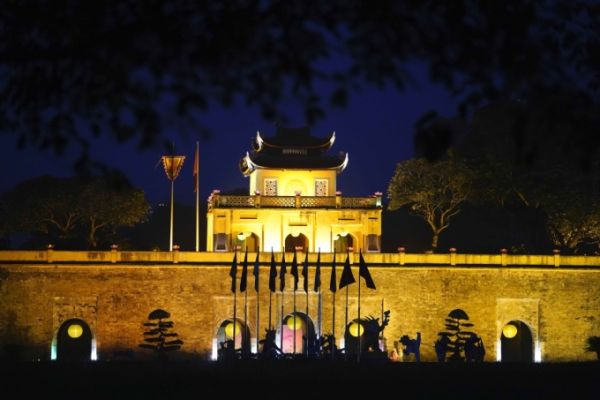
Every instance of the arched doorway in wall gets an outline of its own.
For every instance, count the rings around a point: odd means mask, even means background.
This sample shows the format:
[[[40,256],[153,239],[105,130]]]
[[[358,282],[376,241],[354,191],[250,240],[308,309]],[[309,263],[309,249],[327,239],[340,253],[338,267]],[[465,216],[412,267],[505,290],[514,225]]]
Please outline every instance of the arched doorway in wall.
[[[90,361],[92,358],[92,333],[87,323],[80,319],[71,319],[64,322],[60,327],[57,334],[57,360],[73,362]]]
[[[309,245],[307,237],[304,234],[300,233],[296,236],[289,234],[285,239],[285,252],[294,252],[298,248],[302,248],[298,251],[303,251],[307,249]]]
[[[352,235],[348,233],[342,233],[344,234],[339,234],[335,236],[334,241],[334,248],[337,254],[343,254],[347,252],[351,249],[356,250],[354,245],[355,241]]]
[[[248,252],[258,252],[260,243],[257,235],[251,232],[241,232],[236,235],[235,240],[235,244],[236,248],[238,248],[243,252],[247,247]]]
[[[362,322],[357,319],[355,319],[346,326],[344,337],[344,346],[346,354],[358,354],[360,348],[362,351],[362,346],[364,343],[364,326]]]
[[[309,354],[314,354],[316,351],[316,335],[314,325],[311,319],[304,313],[299,312],[287,314],[283,321],[283,353],[288,354],[304,354],[308,351]],[[294,338],[296,344],[294,353]]]
[[[508,323],[502,328],[501,337],[501,362],[534,362],[533,339],[529,326],[521,321],[513,320]]]
[[[222,359],[236,357],[233,353],[234,348],[237,354],[250,354],[251,350],[250,343],[250,331],[248,327],[244,325],[243,321],[237,319],[234,327],[233,319],[227,319],[220,324],[217,333],[216,337],[218,349],[218,358]],[[230,345],[234,344],[233,349]]]

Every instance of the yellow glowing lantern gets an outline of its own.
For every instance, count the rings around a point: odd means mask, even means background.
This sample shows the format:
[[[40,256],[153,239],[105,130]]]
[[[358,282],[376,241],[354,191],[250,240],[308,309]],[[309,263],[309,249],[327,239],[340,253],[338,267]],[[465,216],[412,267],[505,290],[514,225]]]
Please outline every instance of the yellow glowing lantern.
[[[295,330],[300,330],[303,326],[303,322],[301,318],[297,316],[291,316],[287,318],[286,324],[289,329],[294,330],[295,326]],[[295,325],[294,326],[294,321],[295,321]]]
[[[230,321],[225,327],[224,329],[225,333],[228,338],[233,338],[234,332],[234,324]],[[241,332],[241,325],[237,322],[236,321],[235,328],[235,334],[236,336],[240,334]]]
[[[505,337],[510,339],[515,337],[517,334],[518,330],[516,326],[512,324],[509,323],[503,327],[502,332]]]
[[[83,332],[81,325],[77,324],[71,324],[68,328],[67,333],[70,338],[75,339],[80,338]]]
[[[361,323],[356,322],[352,322],[349,327],[348,329],[350,334],[354,337],[362,336],[363,332],[364,332],[364,328]]]

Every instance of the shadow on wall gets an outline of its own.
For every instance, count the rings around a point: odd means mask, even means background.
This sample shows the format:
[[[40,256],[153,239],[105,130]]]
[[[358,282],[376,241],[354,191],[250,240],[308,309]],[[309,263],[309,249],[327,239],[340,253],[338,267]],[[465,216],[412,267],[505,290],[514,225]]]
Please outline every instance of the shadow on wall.
[[[474,332],[466,329],[474,327],[473,323],[467,322],[469,318],[466,312],[461,309],[454,309],[448,315],[445,320],[446,331],[438,332],[438,339],[435,343],[435,349],[438,362],[483,362],[485,355],[485,350],[482,339]]]
[[[169,312],[161,309],[156,309],[149,314],[148,317],[149,322],[143,324],[147,329],[143,334],[145,343],[140,344],[139,347],[155,351],[158,358],[164,360],[168,358],[167,353],[179,350],[184,342],[180,340],[177,333],[171,331],[174,325],[172,321],[167,320],[171,316]]]

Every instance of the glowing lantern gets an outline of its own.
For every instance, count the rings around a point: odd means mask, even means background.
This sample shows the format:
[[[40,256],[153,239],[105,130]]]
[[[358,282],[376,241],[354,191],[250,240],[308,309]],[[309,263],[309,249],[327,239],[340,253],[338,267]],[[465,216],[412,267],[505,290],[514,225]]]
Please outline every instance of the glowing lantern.
[[[515,337],[518,331],[517,327],[515,325],[508,323],[510,324],[505,325],[502,330],[503,335],[507,338],[510,339]]]
[[[234,324],[230,321],[225,327],[224,329],[225,333],[228,338],[233,338],[234,332]],[[240,334],[242,329],[241,325],[237,322],[235,324],[235,332],[236,336]]]
[[[364,332],[364,328],[361,323],[353,322],[352,322],[349,327],[348,329],[350,334],[354,337],[362,336],[363,332]]]
[[[80,338],[83,332],[81,325],[77,324],[71,324],[68,328],[67,333],[70,338],[75,339]]]
[[[289,329],[294,330],[294,320],[295,322],[295,327],[296,331],[301,329],[303,325],[303,321],[300,317],[296,316],[291,316],[287,318],[286,324]]]

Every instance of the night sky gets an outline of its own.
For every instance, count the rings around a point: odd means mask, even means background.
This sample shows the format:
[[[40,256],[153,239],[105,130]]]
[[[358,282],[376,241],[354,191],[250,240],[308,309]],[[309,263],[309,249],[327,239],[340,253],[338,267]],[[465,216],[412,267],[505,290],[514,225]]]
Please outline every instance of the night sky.
[[[346,108],[326,110],[326,116],[310,128],[314,136],[325,137],[332,131],[336,131],[336,141],[330,152],[345,151],[349,153],[350,164],[339,177],[337,189],[350,196],[366,196],[378,191],[385,192],[397,162],[413,157],[413,125],[426,111],[435,110],[442,116],[453,116],[456,112],[456,104],[444,88],[429,83],[425,72],[416,66],[412,69],[417,82],[402,91],[392,88],[376,88],[368,85],[359,93],[353,93]],[[177,131],[168,132],[168,138],[174,142],[176,153],[187,156],[183,169],[175,184],[176,203],[194,204],[192,169],[195,142],[200,139],[200,195],[205,200],[213,189],[230,190],[248,187],[248,183],[238,169],[238,161],[251,147],[251,141],[258,129],[265,137],[275,134],[275,122],[262,119],[258,109],[235,105],[231,108],[213,107],[201,116],[201,121],[210,130],[211,138],[184,137]],[[137,150],[134,142],[118,143],[113,139],[105,136],[92,141],[92,157],[110,167],[124,171],[134,184],[143,189],[152,204],[168,200],[170,187],[160,164],[155,166],[166,150],[159,147]],[[4,175],[0,184],[0,191],[6,191],[22,180],[45,174],[60,176],[74,175],[72,164],[76,154],[74,149],[63,156],[29,147],[22,151],[16,150],[16,137],[0,136],[0,142],[5,152],[2,162]],[[291,98],[283,106],[290,119],[290,128],[306,125],[301,109]]]

